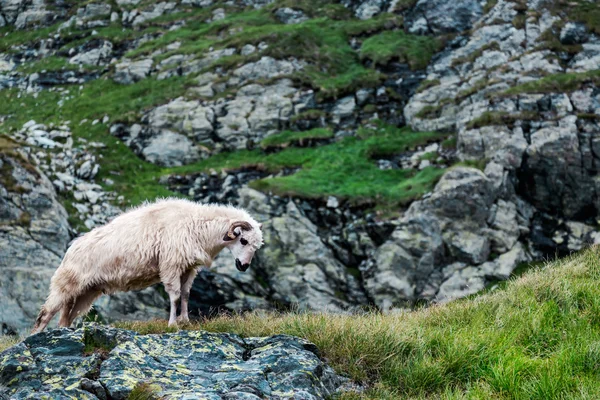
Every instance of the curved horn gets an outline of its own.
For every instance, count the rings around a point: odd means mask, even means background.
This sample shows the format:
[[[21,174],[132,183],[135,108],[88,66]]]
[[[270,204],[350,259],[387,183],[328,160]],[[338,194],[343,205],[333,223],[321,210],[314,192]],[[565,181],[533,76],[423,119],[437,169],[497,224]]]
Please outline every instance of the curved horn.
[[[227,234],[227,235],[230,239],[234,239],[238,236],[234,231],[235,229],[239,227],[243,230],[247,231],[252,230],[252,227],[248,222],[244,221],[237,221],[232,223]]]

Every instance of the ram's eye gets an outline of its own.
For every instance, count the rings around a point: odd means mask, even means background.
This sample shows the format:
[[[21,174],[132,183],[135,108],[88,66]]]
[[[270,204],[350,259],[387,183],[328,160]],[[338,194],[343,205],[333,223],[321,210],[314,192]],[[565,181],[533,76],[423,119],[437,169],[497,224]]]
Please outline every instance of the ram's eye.
[[[240,238],[240,243],[244,246],[245,246],[249,243],[248,242],[246,239],[242,238],[241,240]]]

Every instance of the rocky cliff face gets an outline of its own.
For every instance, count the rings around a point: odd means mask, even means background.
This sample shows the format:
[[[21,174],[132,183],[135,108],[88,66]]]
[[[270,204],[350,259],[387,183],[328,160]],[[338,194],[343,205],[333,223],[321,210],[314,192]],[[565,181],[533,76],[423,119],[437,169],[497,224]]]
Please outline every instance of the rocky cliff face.
[[[0,166],[2,185],[0,189],[0,247],[2,251],[0,258],[0,304],[0,319],[2,323],[2,333],[10,334],[29,327],[31,322],[37,315],[39,305],[47,295],[47,286],[54,270],[53,266],[59,263],[69,241],[67,213],[57,200],[55,191],[51,183],[45,175],[31,163],[26,154],[20,152],[16,143],[6,139],[0,139]]]
[[[0,211],[6,215],[5,243],[25,238],[32,247],[12,246],[1,254],[8,270],[40,271],[39,295],[23,303],[25,276],[12,271],[10,295],[1,302],[13,309],[0,319],[8,330],[21,330],[29,323],[69,239],[64,204],[68,213],[72,236],[106,222],[128,205],[159,196],[181,194],[203,202],[231,202],[247,208],[264,224],[266,246],[246,275],[237,271],[225,253],[210,270],[201,271],[192,291],[192,309],[199,314],[231,310],[294,308],[346,312],[374,305],[384,310],[409,306],[419,301],[446,301],[477,292],[497,280],[506,279],[522,263],[573,251],[600,240],[597,230],[598,198],[597,169],[600,104],[598,62],[600,55],[599,5],[588,1],[437,1],[248,1],[92,2],[82,6],[56,2],[14,1],[0,1],[0,25],[5,24],[5,44],[0,45],[0,89],[8,109],[0,112],[3,132],[32,167],[1,183],[7,195]],[[96,306],[101,319],[162,317],[165,303],[159,287],[103,299]],[[14,188],[13,182],[38,182],[31,191],[43,190],[52,206],[32,204],[28,193]],[[16,169],[21,159],[11,155],[3,164]],[[51,239],[35,238],[43,230]]]

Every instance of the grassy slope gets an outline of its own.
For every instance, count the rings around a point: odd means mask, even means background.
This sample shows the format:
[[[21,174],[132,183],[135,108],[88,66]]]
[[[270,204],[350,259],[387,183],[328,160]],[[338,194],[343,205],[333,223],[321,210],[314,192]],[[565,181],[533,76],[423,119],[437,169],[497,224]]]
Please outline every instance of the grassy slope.
[[[541,399],[598,398],[600,394],[600,287],[597,283],[600,278],[600,250],[595,248],[525,273],[522,277],[504,284],[500,289],[477,296],[412,312],[390,315],[375,313],[353,316],[314,314],[269,314],[257,313],[231,317],[225,316],[191,325],[185,328],[239,333],[244,336],[258,336],[284,333],[303,337],[315,343],[337,371],[369,386],[364,396],[345,394],[342,398],[412,398]],[[164,321],[140,323],[122,323],[117,325],[147,334],[169,331]]]
[[[259,336],[283,333],[303,337],[315,343],[337,371],[369,387],[363,395],[343,394],[344,399],[446,398],[450,399],[565,399],[598,398],[600,393],[600,288],[597,283],[600,278],[600,248],[593,248],[578,254],[529,271],[519,278],[502,284],[498,290],[445,304],[394,315],[371,313],[360,315],[288,314],[249,313],[242,316],[223,316],[189,325],[183,328],[237,333],[243,336]],[[118,327],[132,329],[144,334],[174,331],[163,321],[118,323]],[[16,343],[14,338],[0,337],[0,351]]]
[[[0,113],[8,117],[0,127],[5,132],[18,129],[30,119],[49,125],[70,121],[74,138],[102,142],[106,147],[96,152],[102,157],[99,178],[109,178],[116,183],[110,189],[124,196],[127,202],[135,205],[147,199],[174,194],[157,183],[160,176],[170,173],[184,173],[243,166],[264,166],[274,172],[284,167],[302,167],[301,171],[292,176],[255,182],[254,187],[276,193],[312,197],[335,195],[357,201],[382,201],[389,205],[396,205],[418,197],[430,189],[442,173],[434,167],[418,173],[411,171],[380,171],[370,157],[385,150],[401,152],[439,136],[432,133],[415,133],[387,126],[384,133],[364,135],[364,140],[348,139],[314,149],[293,147],[307,137],[324,138],[332,135],[331,131],[323,129],[306,132],[283,132],[264,141],[264,147],[287,147],[275,154],[256,150],[221,154],[201,162],[180,168],[165,169],[145,162],[136,156],[122,143],[108,134],[109,125],[118,121],[136,123],[145,110],[186,94],[195,77],[176,77],[161,81],[151,78],[126,86],[113,83],[109,74],[81,86],[65,86],[71,97],[59,106],[59,94],[44,90],[36,96],[19,93],[15,90],[0,90],[0,101],[5,104]],[[284,25],[275,20],[272,10],[288,3],[282,1],[260,10],[227,10],[227,18],[210,24],[203,23],[212,10],[193,8],[184,13],[169,14],[145,23],[139,30],[123,29],[115,25],[97,29],[96,37],[108,39],[116,44],[150,33],[163,35],[128,53],[127,57],[153,57],[157,62],[173,54],[189,54],[200,57],[211,47],[216,49],[268,42],[269,48],[262,53],[278,58],[296,57],[309,62],[310,66],[292,76],[298,84],[313,87],[320,98],[343,95],[361,87],[368,87],[380,83],[380,73],[362,64],[360,54],[349,46],[350,37],[364,38],[375,33],[374,40],[366,39],[368,57],[377,60],[396,57],[413,65],[425,65],[432,54],[415,52],[415,42],[434,48],[437,39],[411,36],[401,32],[402,19],[388,13],[367,21],[352,19],[350,11],[341,5],[319,0],[304,0],[293,4],[314,18],[300,24]],[[11,46],[30,42],[53,34],[58,26],[34,31],[6,31],[10,39],[0,45],[5,51],[12,51]],[[24,72],[61,70],[75,68],[64,58],[53,56],[36,62],[29,62],[18,68]],[[75,28],[60,32],[65,44],[63,50],[84,43],[86,35]],[[245,57],[237,55],[219,60],[219,65],[233,68],[257,58],[256,54]],[[382,30],[401,38],[387,46],[380,40]],[[184,18],[187,25],[171,32],[165,23]],[[158,54],[156,50],[163,49],[171,42],[180,42],[179,49]],[[106,115],[110,117],[109,124],[90,125],[92,120],[101,119]],[[360,176],[355,176],[356,165],[362,166]],[[379,44],[369,48],[369,40]],[[335,179],[326,178],[330,171]],[[411,46],[401,46],[406,40]]]

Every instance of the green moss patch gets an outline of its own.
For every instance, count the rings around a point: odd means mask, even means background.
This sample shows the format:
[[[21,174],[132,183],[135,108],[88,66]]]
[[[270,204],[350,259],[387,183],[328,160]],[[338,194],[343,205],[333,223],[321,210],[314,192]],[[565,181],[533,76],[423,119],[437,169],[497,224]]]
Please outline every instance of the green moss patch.
[[[260,144],[262,148],[279,147],[286,147],[292,144],[298,144],[302,147],[307,141],[322,139],[328,139],[333,137],[333,133],[330,129],[322,128],[316,128],[308,131],[284,131],[274,135],[272,135],[262,140]]]
[[[413,70],[424,69],[428,64],[433,55],[441,49],[442,43],[440,40],[429,36],[419,36],[407,34],[400,30],[394,31],[386,31],[370,37],[364,41],[360,50],[360,55],[362,59],[368,59],[379,65],[387,64],[390,60],[395,59],[408,64]]]
[[[434,79],[436,80],[426,80],[422,81],[418,88],[416,92],[419,93],[423,92],[428,89],[439,85],[440,84],[440,80],[438,79]]]
[[[600,69],[582,73],[562,73],[549,75],[537,80],[518,85],[506,90],[499,95],[504,96],[508,96],[520,94],[541,93],[558,93],[571,92],[579,89],[588,84],[596,86],[600,85]]]
[[[468,129],[476,129],[485,126],[504,125],[512,128],[515,122],[521,120],[538,120],[540,117],[536,112],[524,112],[517,114],[512,114],[505,112],[497,112],[493,111],[491,112],[485,112],[479,117],[469,122],[467,126]]]

